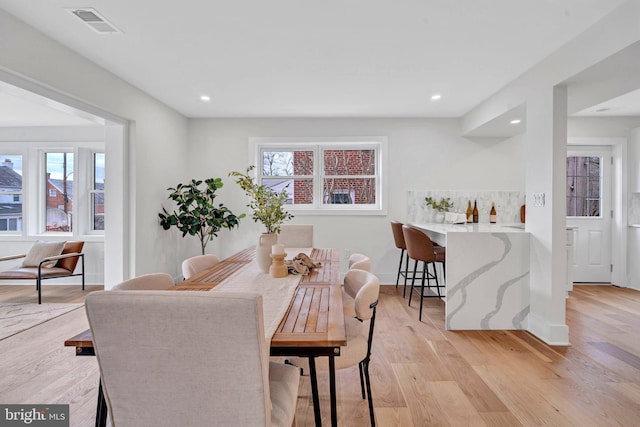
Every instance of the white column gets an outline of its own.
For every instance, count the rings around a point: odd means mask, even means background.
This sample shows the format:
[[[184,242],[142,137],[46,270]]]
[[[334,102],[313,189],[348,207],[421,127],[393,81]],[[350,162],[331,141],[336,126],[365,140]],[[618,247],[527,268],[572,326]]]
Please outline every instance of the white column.
[[[636,128],[631,130],[629,139],[627,155],[628,155],[628,190],[630,195],[629,204],[630,208],[628,220],[630,226],[627,230],[628,256],[628,283],[630,287],[640,290],[640,265],[637,261],[640,257],[640,228],[637,227],[640,223],[640,128]]]
[[[104,283],[105,289],[109,289],[113,286],[129,277],[129,227],[130,219],[128,206],[129,194],[128,171],[126,135],[125,125],[109,121],[105,127],[105,183],[105,205],[104,270]]]
[[[526,192],[527,196],[526,229],[531,233],[530,310],[528,330],[547,343],[555,345],[568,345],[568,329],[565,318],[566,264],[566,202],[565,198],[567,121],[567,89],[563,85],[534,91],[527,99],[527,132],[525,144],[526,164]],[[535,199],[541,200],[544,195],[544,206],[535,206]]]

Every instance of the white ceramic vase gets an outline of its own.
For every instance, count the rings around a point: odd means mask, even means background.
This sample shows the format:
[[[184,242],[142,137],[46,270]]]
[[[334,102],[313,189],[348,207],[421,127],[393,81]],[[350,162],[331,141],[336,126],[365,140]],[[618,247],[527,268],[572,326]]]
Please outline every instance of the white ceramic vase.
[[[256,247],[256,261],[260,270],[264,272],[268,273],[272,260],[271,256],[272,250],[272,246],[277,243],[277,234],[273,233],[262,233],[259,237],[258,243]]]

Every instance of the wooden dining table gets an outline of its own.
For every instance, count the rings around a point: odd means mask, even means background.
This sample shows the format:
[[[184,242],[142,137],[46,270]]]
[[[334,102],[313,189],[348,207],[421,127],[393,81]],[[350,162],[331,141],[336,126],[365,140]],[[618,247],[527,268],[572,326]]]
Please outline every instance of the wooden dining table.
[[[315,425],[322,426],[315,361],[316,357],[328,357],[331,415],[331,426],[337,426],[337,411],[335,373],[335,357],[340,356],[340,347],[346,345],[346,338],[341,287],[339,277],[339,251],[335,249],[301,249],[315,262],[321,264],[307,275],[301,275],[288,308],[277,327],[271,339],[270,352],[272,356],[296,356],[308,358],[313,402]],[[182,291],[209,291],[224,283],[228,287],[233,285],[233,277],[255,260],[255,248],[252,247],[239,252],[221,261],[213,267],[207,269],[172,287],[171,290]],[[65,341],[64,346],[76,347],[76,356],[95,356],[91,330],[87,330]],[[96,415],[96,427],[105,427],[108,410],[100,382]],[[290,259],[298,252],[288,250]]]

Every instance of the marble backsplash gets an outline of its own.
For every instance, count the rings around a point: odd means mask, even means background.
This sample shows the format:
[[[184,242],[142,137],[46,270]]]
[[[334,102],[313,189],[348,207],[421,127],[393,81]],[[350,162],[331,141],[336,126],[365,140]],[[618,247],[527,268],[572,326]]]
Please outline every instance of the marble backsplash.
[[[452,212],[465,213],[470,200],[472,205],[476,200],[479,213],[479,223],[489,223],[489,213],[493,202],[495,206],[498,224],[520,223],[520,207],[525,203],[525,193],[515,191],[479,191],[451,190],[447,191],[417,190],[409,190],[408,195],[408,201],[407,222],[415,222],[419,223],[436,222],[435,217],[436,212],[426,205],[425,197],[429,196],[437,200],[448,197],[453,203]]]

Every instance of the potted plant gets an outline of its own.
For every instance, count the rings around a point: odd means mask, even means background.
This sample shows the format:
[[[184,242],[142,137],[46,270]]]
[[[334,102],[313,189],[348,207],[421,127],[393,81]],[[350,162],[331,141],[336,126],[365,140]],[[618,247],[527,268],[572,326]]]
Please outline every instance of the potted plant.
[[[255,222],[261,222],[266,228],[266,232],[260,236],[256,252],[256,258],[259,266],[264,272],[268,271],[271,261],[271,246],[277,242],[277,235],[280,231],[280,227],[284,222],[294,217],[284,209],[284,205],[288,197],[285,186],[279,193],[263,184],[258,184],[250,174],[255,167],[250,165],[244,173],[234,171],[228,175],[236,178],[236,182],[251,199],[247,205],[254,212],[252,217]]]
[[[438,201],[428,195],[425,199],[426,205],[430,207],[434,210],[437,211],[436,216],[436,222],[443,222],[445,217],[444,213],[449,211],[453,206],[453,202],[451,202],[450,198],[442,198]]]
[[[168,197],[177,204],[177,210],[170,213],[163,206],[161,214],[159,212],[160,223],[164,230],[168,230],[172,227],[178,228],[182,233],[183,237],[187,235],[197,236],[200,241],[202,254],[204,255],[207,243],[223,228],[231,229],[239,226],[239,219],[244,218],[245,214],[238,216],[222,204],[215,206],[216,190],[223,186],[222,178],[210,178],[203,181],[193,179],[187,184],[180,183],[174,188],[168,188],[171,192]]]

